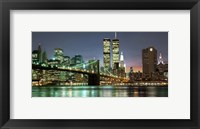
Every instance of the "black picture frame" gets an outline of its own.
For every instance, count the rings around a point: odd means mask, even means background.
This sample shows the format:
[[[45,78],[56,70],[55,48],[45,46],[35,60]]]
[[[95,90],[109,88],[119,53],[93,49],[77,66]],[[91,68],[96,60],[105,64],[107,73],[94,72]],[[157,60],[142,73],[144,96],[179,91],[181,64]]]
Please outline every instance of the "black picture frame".
[[[113,129],[111,128],[120,129],[200,129],[200,99],[199,76],[200,70],[198,65],[200,60],[198,59],[199,55],[200,47],[200,4],[199,0],[0,0],[0,67],[0,127],[3,129],[33,129],[37,128],[42,129],[49,128],[53,128],[82,129]],[[10,52],[10,10],[62,10],[64,9],[70,9],[74,10],[79,9],[86,10],[84,9],[94,10],[92,9],[103,10],[190,10],[190,14],[191,30],[190,34],[191,40],[190,51],[191,59],[190,63],[191,79],[191,120],[184,120],[179,119],[173,120],[158,120],[160,119],[152,120],[147,119],[143,120],[106,120],[98,119],[92,120],[88,119],[84,120],[52,120],[54,119],[49,120],[45,119],[46,120],[16,119],[10,119]]]

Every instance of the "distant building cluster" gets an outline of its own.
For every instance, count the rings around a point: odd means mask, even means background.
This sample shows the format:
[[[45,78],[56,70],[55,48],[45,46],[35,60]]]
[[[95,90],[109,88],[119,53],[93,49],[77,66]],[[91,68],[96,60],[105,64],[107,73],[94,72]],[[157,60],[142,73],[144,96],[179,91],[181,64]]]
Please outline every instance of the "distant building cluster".
[[[143,72],[142,73],[139,71],[134,73],[132,66],[130,69],[129,76],[130,82],[137,81],[167,81],[168,79],[168,64],[164,62],[161,52],[158,59],[157,56],[157,50],[153,47],[149,47],[142,50],[142,68]]]
[[[32,55],[32,64],[39,65],[45,67],[58,68],[66,68],[70,67],[76,69],[87,69],[90,71],[94,71],[95,73],[96,67],[94,64],[90,63],[96,60],[88,60],[89,64],[87,65],[83,64],[85,63],[83,59],[82,55],[78,55],[78,54],[71,58],[69,57],[71,56],[65,56],[63,50],[60,48],[55,48],[54,50],[53,57],[52,59],[48,59],[45,50],[42,50],[42,48],[40,44],[39,44],[37,50],[33,50]],[[35,84],[38,84],[38,81],[40,81],[40,84],[44,85],[49,84],[65,83],[66,82],[70,83],[71,82],[78,82],[76,83],[82,82],[87,83],[87,76],[82,74],[66,72],[65,71],[47,70],[32,70],[32,78],[34,82],[35,80]]]
[[[126,65],[124,61],[124,59],[123,52],[120,52],[119,41],[115,32],[115,37],[112,41],[108,38],[104,38],[103,41],[103,67],[105,72],[108,71],[115,75],[119,76],[120,77],[129,77],[129,82],[140,81],[149,81],[168,80],[168,65],[166,62],[165,64],[161,54],[160,55],[158,59],[157,56],[157,50],[153,47],[146,48],[142,50],[142,71],[134,72],[133,67],[130,67],[130,70],[128,74],[126,72]]]
[[[43,51],[40,44],[38,45],[38,49],[33,51],[32,54],[32,63],[35,64],[41,64],[53,66],[64,66],[62,67],[74,66],[78,64],[82,64],[84,62],[83,59],[82,55],[75,55],[75,56],[71,58],[68,56],[64,56],[63,50],[60,48],[55,48],[54,51],[54,55],[52,59],[48,59],[45,51]]]
[[[142,52],[142,63],[143,67],[142,65],[143,71],[143,79],[148,80],[167,80],[168,78],[168,65],[167,63],[165,64],[161,54],[160,55],[158,59],[157,56],[157,50],[153,47],[148,47],[150,48],[143,49]]]
[[[38,49],[33,51],[32,54],[32,63],[47,63],[47,59],[48,61],[47,56],[45,49],[43,52],[41,46],[39,43],[38,48]]]

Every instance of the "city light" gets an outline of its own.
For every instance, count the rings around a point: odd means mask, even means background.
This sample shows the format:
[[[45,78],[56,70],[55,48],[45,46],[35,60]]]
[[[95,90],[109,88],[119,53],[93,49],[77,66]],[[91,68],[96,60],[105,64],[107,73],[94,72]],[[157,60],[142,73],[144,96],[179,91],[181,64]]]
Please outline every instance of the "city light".
[[[53,86],[62,87],[63,91],[51,94],[60,94],[60,96],[78,96],[78,94],[73,94],[73,90],[69,93],[64,92],[66,86],[70,86],[76,89],[89,88],[84,86],[97,86],[100,88],[111,88],[120,86],[121,89],[125,89],[135,87],[168,87],[168,65],[166,57],[161,54],[161,50],[156,48],[158,46],[150,46],[144,47],[139,49],[140,53],[141,66],[141,71],[137,69],[138,67],[134,66],[130,66],[130,62],[127,58],[127,56],[130,52],[122,50],[122,48],[126,48],[128,46],[123,46],[123,40],[120,39],[120,33],[114,32],[115,37],[111,38],[102,38],[102,40],[97,42],[101,42],[101,52],[99,57],[95,56],[97,58],[87,58],[82,55],[81,51],[77,54],[70,56],[64,50],[64,48],[56,48],[60,45],[54,44],[55,48],[52,50],[53,58],[49,59],[45,50],[40,43],[37,49],[32,51],[32,86],[41,87],[48,87]],[[84,98],[90,94],[84,89],[81,93]],[[137,96],[146,92],[134,91],[133,93]],[[87,52],[90,57],[95,57],[92,55],[90,55],[90,51]],[[152,96],[157,94],[152,93],[148,93]],[[91,94],[97,94],[93,90]],[[123,96],[128,96],[125,92]],[[121,95],[120,93],[116,93],[117,95]],[[133,57],[133,62],[135,61]]]

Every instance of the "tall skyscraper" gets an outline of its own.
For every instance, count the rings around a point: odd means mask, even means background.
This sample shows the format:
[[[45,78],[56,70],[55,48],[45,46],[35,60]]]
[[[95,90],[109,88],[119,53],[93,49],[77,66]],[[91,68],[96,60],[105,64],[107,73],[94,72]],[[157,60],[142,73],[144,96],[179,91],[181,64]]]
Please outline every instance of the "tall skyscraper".
[[[40,43],[38,45],[38,49],[33,51],[32,54],[32,62],[37,63],[38,63],[38,64],[43,62],[43,54],[42,49]]]
[[[159,73],[158,76],[159,74],[158,79],[161,80],[167,80],[168,78],[168,65],[169,64],[165,63],[164,62],[161,52],[158,59],[157,69],[155,70]]]
[[[54,54],[55,60],[59,60],[61,64],[63,61],[64,57],[63,50],[60,48],[55,48],[54,50]]]
[[[160,64],[164,64],[163,57],[162,59],[162,54],[160,53],[158,60],[158,66]]]
[[[119,39],[117,39],[117,34],[115,31],[115,37],[112,41],[112,67],[114,68],[115,63],[119,63]]]
[[[119,62],[120,67],[124,67],[124,59],[123,52],[121,52],[120,55],[120,64]]]
[[[43,51],[42,56],[42,61],[43,63],[47,63],[48,59],[47,56],[46,51]]]
[[[103,58],[104,68],[108,70],[110,67],[111,69],[111,64],[110,53],[110,49],[111,43],[109,42],[111,42],[109,38],[104,38],[103,41]]]
[[[126,77],[125,70],[125,66],[124,59],[123,52],[120,53],[120,57],[119,68],[120,66],[119,71],[119,76],[122,77]]]
[[[40,44],[39,42],[38,49],[38,60],[40,64],[42,61],[42,49]]]
[[[148,78],[152,78],[152,75],[155,73],[157,64],[157,51],[156,49],[152,47],[148,47],[148,48],[142,50],[142,62],[143,74],[146,79]]]

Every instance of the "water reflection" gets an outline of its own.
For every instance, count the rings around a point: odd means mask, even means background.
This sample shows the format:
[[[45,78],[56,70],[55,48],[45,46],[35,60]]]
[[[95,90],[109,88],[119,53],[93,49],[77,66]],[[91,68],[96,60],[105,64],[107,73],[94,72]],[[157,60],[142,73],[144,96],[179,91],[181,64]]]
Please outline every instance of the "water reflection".
[[[121,86],[44,86],[42,87],[32,87],[32,96],[35,97],[167,97],[168,95],[168,87],[159,87],[153,86],[141,87]]]

